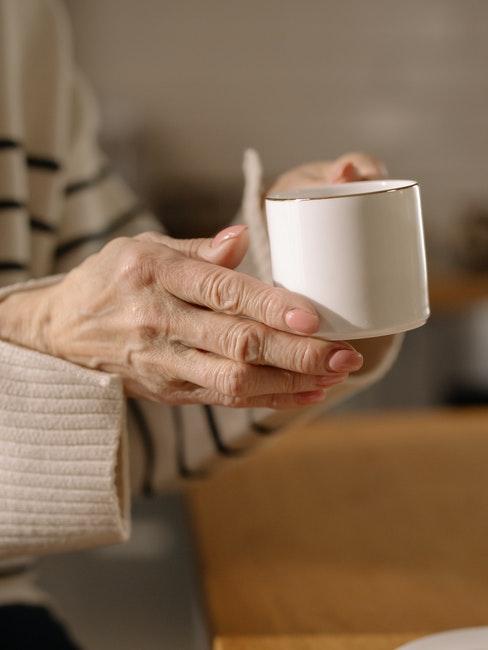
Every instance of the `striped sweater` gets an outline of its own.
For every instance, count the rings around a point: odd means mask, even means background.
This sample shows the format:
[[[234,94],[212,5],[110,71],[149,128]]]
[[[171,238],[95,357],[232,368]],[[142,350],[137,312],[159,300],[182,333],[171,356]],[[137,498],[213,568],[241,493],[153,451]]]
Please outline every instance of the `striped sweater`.
[[[129,535],[130,491],[163,489],[177,478],[203,474],[217,457],[228,458],[300,417],[313,417],[324,405],[301,412],[275,414],[265,410],[236,410],[195,406],[175,408],[139,401],[126,402],[120,378],[0,341],[0,559],[27,554],[42,554],[123,541]],[[161,226],[116,175],[97,146],[98,117],[92,94],[73,63],[69,27],[61,5],[55,0],[0,0],[0,286],[0,301],[12,292],[59,281],[60,276],[115,236],[129,236]],[[250,225],[251,249],[244,269],[265,280],[270,280],[268,245],[260,201],[261,167],[257,153],[248,151],[244,161],[245,185],[240,218]],[[381,376],[393,362],[400,344],[400,337],[362,342],[358,347],[365,354],[365,368],[353,378],[329,391],[326,406],[367,386]]]

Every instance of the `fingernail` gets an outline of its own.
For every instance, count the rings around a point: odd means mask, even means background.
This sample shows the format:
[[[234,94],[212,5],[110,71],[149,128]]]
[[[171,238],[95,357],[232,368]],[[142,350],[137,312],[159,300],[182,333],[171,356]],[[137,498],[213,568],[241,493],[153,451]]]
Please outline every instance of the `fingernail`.
[[[337,373],[331,376],[330,375],[324,376],[317,378],[316,382],[317,386],[322,386],[327,387],[341,382],[345,380],[348,376],[347,371],[342,373]]]
[[[349,182],[353,180],[360,180],[361,176],[356,166],[351,162],[347,162],[340,168],[334,176],[332,180],[332,184],[339,184]]]
[[[325,396],[325,390],[317,390],[313,391],[301,393],[297,393],[295,396],[296,401],[301,404],[309,404],[322,401]]]
[[[226,228],[219,232],[213,239],[211,243],[211,247],[216,247],[220,246],[224,242],[238,237],[249,227],[246,225],[234,225]]]
[[[301,309],[292,309],[285,314],[285,323],[292,329],[298,332],[309,334],[315,333],[319,328],[319,316]]]
[[[328,359],[327,365],[330,370],[337,372],[353,372],[359,370],[362,366],[364,362],[363,356],[358,352],[354,350],[344,349],[341,349],[334,351]]]

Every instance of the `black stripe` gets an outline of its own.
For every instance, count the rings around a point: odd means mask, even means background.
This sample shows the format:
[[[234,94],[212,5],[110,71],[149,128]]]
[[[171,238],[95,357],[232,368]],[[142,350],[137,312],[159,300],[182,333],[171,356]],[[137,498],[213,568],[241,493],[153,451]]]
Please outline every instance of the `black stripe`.
[[[105,165],[95,174],[92,177],[88,178],[68,184],[65,188],[64,192],[67,197],[78,192],[85,189],[92,187],[97,184],[104,180],[111,172],[111,168],[109,165]]]
[[[26,264],[20,262],[12,261],[0,261],[0,271],[26,271],[28,267],[27,266]]]
[[[57,232],[57,228],[38,217],[32,216],[30,218],[30,225],[33,230],[51,233],[53,234]],[[19,209],[23,209],[26,207],[25,203],[16,200],[4,199],[0,199],[0,211],[5,210]]]
[[[228,457],[240,455],[245,452],[245,449],[236,448],[232,448],[228,446],[223,442],[215,416],[212,407],[208,405],[203,405],[208,426],[210,433],[216,449],[221,455]]]
[[[38,218],[31,215],[30,220],[30,225],[32,229],[42,232],[53,234],[57,233],[57,228],[41,219]]]
[[[46,157],[28,154],[26,157],[27,165],[32,168],[48,170],[49,171],[58,171],[61,169],[61,165],[58,161]]]
[[[55,159],[50,157],[26,153],[26,159],[28,167],[43,169],[51,171],[58,171],[62,168],[60,162]],[[24,149],[22,143],[11,138],[6,137],[4,138],[0,138],[0,150]]]
[[[20,143],[12,139],[8,138],[0,138],[0,150],[9,149],[16,149],[20,148]]]
[[[155,471],[155,449],[152,436],[151,431],[140,405],[134,399],[128,399],[128,406],[135,420],[141,435],[141,440],[143,447],[145,462],[142,491],[145,496],[152,496]]]
[[[14,199],[0,199],[0,210],[22,209],[25,208],[25,203],[19,201]]]
[[[90,242],[97,241],[105,239],[122,227],[126,225],[133,219],[142,213],[145,208],[139,204],[137,204],[116,218],[106,227],[100,231],[77,237],[77,238],[59,245],[55,252],[55,256],[58,258],[65,254],[70,252],[79,247]]]
[[[252,411],[250,409],[248,412],[248,425],[251,430],[256,434],[264,436],[272,434],[279,430],[280,426],[272,425],[271,426],[262,424],[254,420]]]
[[[276,431],[277,431],[279,427],[268,427],[254,421],[251,421],[250,426],[253,431],[254,432],[260,435],[268,435],[272,434]]]
[[[207,476],[207,472],[203,470],[191,470],[186,463],[186,459],[183,421],[181,411],[181,407],[177,406],[172,406],[171,410],[175,435],[175,443],[176,461],[178,472],[180,477],[188,479],[200,479]]]

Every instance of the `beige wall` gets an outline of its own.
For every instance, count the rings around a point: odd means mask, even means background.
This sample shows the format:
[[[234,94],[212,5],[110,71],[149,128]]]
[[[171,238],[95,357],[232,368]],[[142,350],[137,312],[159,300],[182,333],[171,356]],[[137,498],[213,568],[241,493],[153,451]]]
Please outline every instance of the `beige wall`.
[[[74,21],[78,58],[97,90],[113,138],[129,127],[144,132],[147,172],[167,180],[173,177],[212,182],[234,180],[239,177],[240,151],[251,144],[261,150],[269,175],[306,159],[335,156],[348,149],[365,149],[385,158],[396,177],[417,177],[423,184],[427,224],[444,231],[450,218],[457,216],[468,202],[488,199],[486,176],[488,168],[488,2],[481,0],[209,0],[71,0],[68,4]]]

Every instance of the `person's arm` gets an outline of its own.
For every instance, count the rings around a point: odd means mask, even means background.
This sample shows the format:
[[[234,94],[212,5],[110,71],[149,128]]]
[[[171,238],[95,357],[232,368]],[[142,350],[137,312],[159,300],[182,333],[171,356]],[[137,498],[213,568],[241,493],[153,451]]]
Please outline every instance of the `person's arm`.
[[[26,324],[42,329],[44,292],[63,278],[54,276],[13,285],[18,281],[66,270],[73,244],[67,237],[82,235],[102,247],[104,239],[114,235],[106,230],[115,211],[129,210],[131,197],[106,176],[98,182],[85,183],[102,160],[89,136],[97,125],[82,99],[85,95],[73,73],[69,32],[61,3],[41,2],[1,2],[0,126],[2,163],[0,180],[2,208],[11,203],[11,210],[2,210],[0,259],[0,337],[0,560],[10,555],[39,554],[123,541],[129,532],[125,403],[121,380],[116,376],[83,368],[23,345]],[[85,210],[84,232],[74,232],[69,218],[78,208],[83,194],[83,201],[106,212]],[[146,220],[140,212],[126,216],[125,225],[142,230],[155,227],[155,220]]]
[[[0,406],[0,558],[14,555],[51,553],[122,541],[129,535],[127,480],[123,475],[126,467],[125,457],[127,453],[122,383],[118,377],[82,368],[52,356],[7,342],[20,336],[26,322],[41,328],[42,311],[37,304],[43,301],[43,283],[48,287],[58,280],[49,278],[3,289],[0,293]],[[31,287],[35,287],[34,300],[22,301],[22,297]],[[14,335],[9,332],[11,325],[19,331]]]

